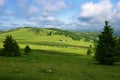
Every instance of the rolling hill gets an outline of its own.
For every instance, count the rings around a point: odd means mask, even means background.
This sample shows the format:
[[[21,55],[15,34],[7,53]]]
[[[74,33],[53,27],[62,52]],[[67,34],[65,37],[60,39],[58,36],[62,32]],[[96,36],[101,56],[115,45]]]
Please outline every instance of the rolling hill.
[[[23,28],[20,28],[12,30],[2,32],[1,34],[0,32],[0,48],[2,48],[2,42],[5,38],[5,36],[9,34],[13,36],[16,40],[18,43],[21,49],[22,56],[20,57],[6,57],[0,56],[0,72],[1,70],[0,76],[0,80],[48,80],[102,80],[120,80],[120,63],[114,66],[100,65],[98,65],[96,61],[93,59],[93,55],[86,55],[87,48],[89,45],[93,45],[94,43],[93,39],[96,38],[97,34],[93,33],[87,33],[89,32],[84,33],[80,32],[71,32],[63,30],[61,30],[53,28],[34,28],[27,27]],[[23,48],[27,45],[29,45],[31,47],[32,51],[29,55],[24,55],[24,51]],[[73,37],[77,37],[78,38],[73,38]],[[88,40],[84,40],[87,39],[88,37]]]
[[[2,47],[2,42],[5,38],[5,36],[9,34],[13,36],[14,38],[15,39],[16,39],[19,44],[21,48],[24,48],[25,45],[30,45],[32,48],[33,49],[51,50],[52,50],[68,52],[81,53],[85,54],[86,52],[86,50],[89,45],[93,45],[96,40],[97,42],[97,38],[98,32],[97,34],[95,33],[89,32],[83,33],[85,32],[72,32],[64,30],[62,30],[54,28],[35,28],[29,27],[25,27],[23,28],[19,28],[7,31],[5,31],[1,33],[0,34],[0,41],[1,39],[0,43],[1,45],[0,47]]]
[[[32,39],[37,36],[38,37],[45,36],[49,37],[50,36],[55,36],[55,35],[67,37],[71,38],[71,39],[79,41],[79,40],[84,39],[86,41],[94,40],[93,41],[97,38],[98,33],[90,32],[73,32],[65,30],[61,30],[56,28],[35,28],[29,27],[25,27],[23,28],[19,28],[7,31],[3,31],[5,32],[1,31],[0,33],[3,33],[1,34],[0,35],[1,37],[6,35],[9,34],[13,35],[15,38],[19,39],[23,38],[21,39],[28,39],[32,38]]]

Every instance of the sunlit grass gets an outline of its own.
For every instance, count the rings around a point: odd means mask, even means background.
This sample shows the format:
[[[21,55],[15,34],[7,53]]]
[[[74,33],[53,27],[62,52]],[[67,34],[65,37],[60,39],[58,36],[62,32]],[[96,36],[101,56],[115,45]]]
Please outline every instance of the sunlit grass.
[[[115,65],[113,66],[101,65],[97,64],[92,55],[86,55],[87,48],[89,45],[93,45],[93,43],[91,42],[87,42],[82,39],[79,41],[74,40],[69,37],[65,37],[64,35],[43,36],[37,35],[27,29],[20,29],[20,30],[9,32],[2,34],[0,34],[0,48],[3,48],[3,43],[2,43],[5,38],[6,34],[10,34],[15,38],[19,45],[21,50],[22,56],[20,57],[6,57],[0,56],[0,80],[120,80],[120,64]],[[32,51],[29,55],[25,55],[24,50],[23,50],[26,45],[28,45],[31,47]],[[63,40],[63,42],[60,42],[60,40]],[[49,70],[52,70],[52,72],[49,72]]]
[[[31,48],[34,49],[50,50],[54,51],[58,51],[68,53],[73,53],[85,55],[87,50],[87,47],[92,44],[94,43],[89,42],[85,42],[82,38],[80,41],[76,41],[70,38],[71,37],[66,37],[63,35],[59,35],[47,36],[43,36],[37,35],[34,33],[30,31],[27,30],[29,29],[19,29],[21,30],[17,30],[10,32],[5,33],[0,35],[0,40],[1,38],[0,44],[0,48],[2,48],[3,43],[2,43],[5,38],[5,37],[7,34],[11,34],[16,40],[20,46],[20,48],[24,48],[26,45],[30,45]],[[63,42],[60,42],[60,40],[63,40]]]

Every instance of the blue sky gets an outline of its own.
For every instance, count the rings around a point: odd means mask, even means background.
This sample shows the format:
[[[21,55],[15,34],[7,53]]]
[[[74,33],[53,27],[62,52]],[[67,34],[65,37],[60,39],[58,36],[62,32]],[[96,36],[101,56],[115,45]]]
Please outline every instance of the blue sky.
[[[0,29],[10,29],[18,27],[22,27],[29,26],[46,28],[47,27],[53,27],[62,29],[77,30],[100,30],[104,25],[104,21],[107,20],[111,23],[110,24],[113,28],[120,29],[120,22],[119,24],[120,18],[120,0],[0,0]]]

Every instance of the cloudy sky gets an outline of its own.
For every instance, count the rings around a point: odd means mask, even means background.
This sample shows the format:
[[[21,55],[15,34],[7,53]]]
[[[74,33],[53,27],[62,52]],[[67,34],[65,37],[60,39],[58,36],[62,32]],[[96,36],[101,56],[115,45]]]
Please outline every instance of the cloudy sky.
[[[104,21],[107,20],[109,21],[111,26],[115,28],[119,28],[120,26],[120,0],[0,0],[0,29],[9,29],[19,27],[30,26],[46,28],[47,27],[53,27],[62,29],[77,30],[99,30],[102,28],[103,28]]]

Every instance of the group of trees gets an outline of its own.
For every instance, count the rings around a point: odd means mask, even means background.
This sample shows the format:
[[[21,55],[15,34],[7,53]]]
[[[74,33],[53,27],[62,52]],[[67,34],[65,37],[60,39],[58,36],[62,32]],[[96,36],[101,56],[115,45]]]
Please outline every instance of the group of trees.
[[[12,39],[14,38],[10,35],[7,35],[5,40],[3,42],[3,48],[0,52],[1,57],[2,56],[6,56],[9,57],[10,56],[14,57],[17,56],[21,56],[20,48],[18,44],[15,39]],[[31,50],[31,48],[27,45],[24,49],[25,54],[28,54]]]

